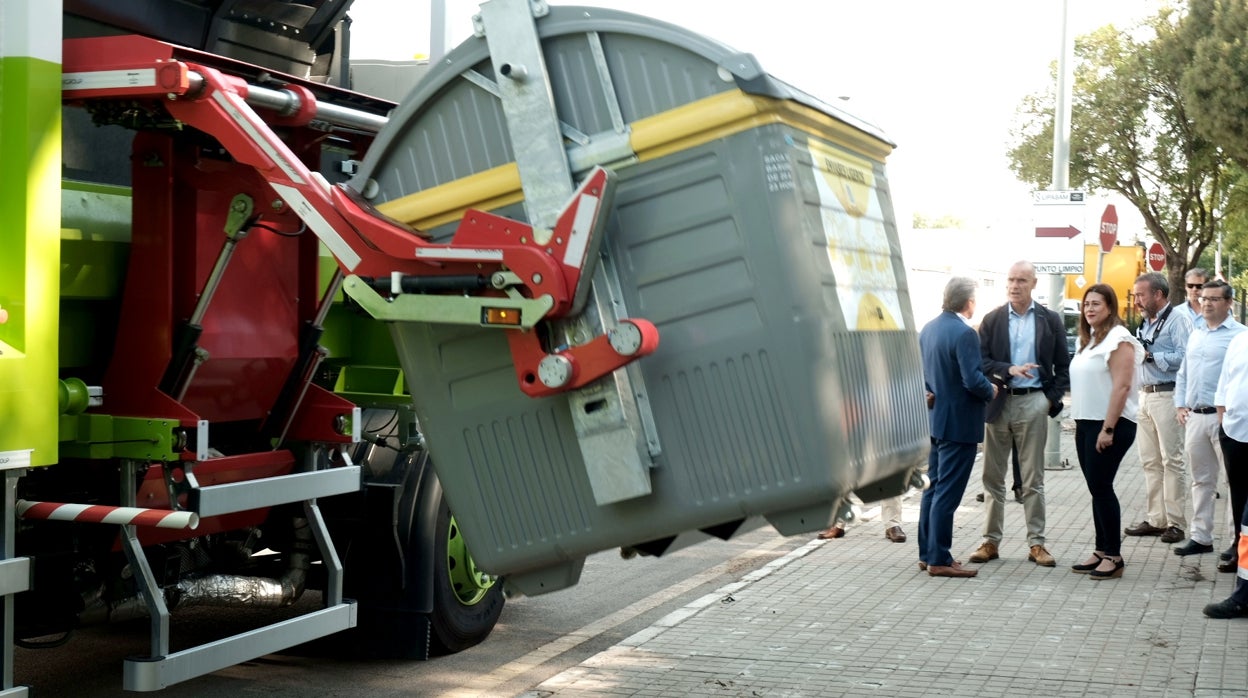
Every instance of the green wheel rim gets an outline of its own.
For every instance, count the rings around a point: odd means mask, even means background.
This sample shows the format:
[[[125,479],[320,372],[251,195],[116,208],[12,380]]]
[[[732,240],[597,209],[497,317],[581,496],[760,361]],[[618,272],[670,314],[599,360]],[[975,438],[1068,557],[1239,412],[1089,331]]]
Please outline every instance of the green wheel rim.
[[[496,578],[479,570],[476,566],[460,534],[456,520],[452,515],[448,529],[447,550],[447,569],[452,588],[456,596],[462,604],[470,606],[480,602],[497,582]]]

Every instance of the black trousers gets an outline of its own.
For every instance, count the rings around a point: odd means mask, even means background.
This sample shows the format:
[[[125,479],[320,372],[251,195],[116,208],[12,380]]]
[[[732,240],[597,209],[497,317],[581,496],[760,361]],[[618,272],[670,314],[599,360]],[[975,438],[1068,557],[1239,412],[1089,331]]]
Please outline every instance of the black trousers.
[[[1104,424],[1103,420],[1076,420],[1075,444],[1079,463],[1092,499],[1092,510],[1096,534],[1095,549],[1109,556],[1120,556],[1121,532],[1121,508],[1113,484],[1121,461],[1134,442],[1137,424],[1123,417],[1117,421],[1112,445],[1104,451],[1098,452],[1095,444]]]
[[[1248,443],[1238,441],[1229,437],[1220,427],[1219,432],[1219,438],[1224,457],[1224,466],[1230,490],[1230,504],[1234,521],[1231,541],[1232,545],[1238,544],[1235,535],[1239,532],[1238,525],[1243,519],[1245,506],[1248,499]]]

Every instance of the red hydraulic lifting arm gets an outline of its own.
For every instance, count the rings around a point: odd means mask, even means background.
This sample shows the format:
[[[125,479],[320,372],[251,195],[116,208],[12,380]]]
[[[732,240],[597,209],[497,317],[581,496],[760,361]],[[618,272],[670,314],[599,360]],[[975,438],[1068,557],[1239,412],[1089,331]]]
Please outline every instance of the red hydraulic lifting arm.
[[[587,256],[592,236],[600,234],[613,184],[609,171],[598,167],[586,178],[559,217],[551,234],[540,245],[529,225],[474,209],[466,212],[449,244],[434,244],[411,229],[377,214],[345,185],[331,186],[322,176],[305,166],[268,124],[307,125],[323,108],[309,89],[293,82],[283,87],[292,108],[267,120],[248,102],[270,103],[273,90],[255,86],[196,60],[205,55],[136,35],[64,41],[63,92],[66,102],[106,100],[142,101],[159,106],[176,120],[213,136],[236,161],[256,169],[283,203],[327,246],[349,277],[343,288],[380,320],[431,321],[424,309],[433,298],[405,292],[406,280],[483,278],[489,280],[476,289],[464,288],[460,297],[436,295],[437,321],[503,327],[507,332],[521,389],[534,397],[578,388],[656,350],[658,331],[644,319],[631,322],[613,337],[603,335],[583,345],[549,352],[532,329],[537,322],[569,315],[578,285],[588,283]]]

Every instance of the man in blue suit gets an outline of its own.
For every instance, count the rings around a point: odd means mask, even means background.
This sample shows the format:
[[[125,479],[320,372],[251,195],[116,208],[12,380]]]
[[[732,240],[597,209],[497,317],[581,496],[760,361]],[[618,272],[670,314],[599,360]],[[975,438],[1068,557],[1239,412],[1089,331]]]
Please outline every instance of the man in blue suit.
[[[982,373],[982,362],[978,334],[965,322],[973,315],[975,304],[975,281],[964,277],[953,277],[945,287],[941,314],[924,327],[919,336],[925,382],[928,393],[930,429],[932,438],[928,475],[931,485],[922,495],[919,528],[920,569],[926,569],[931,576],[974,577],[978,570],[965,568],[950,554],[954,514],[964,494],[979,443],[983,439],[985,407],[995,396],[998,388]]]

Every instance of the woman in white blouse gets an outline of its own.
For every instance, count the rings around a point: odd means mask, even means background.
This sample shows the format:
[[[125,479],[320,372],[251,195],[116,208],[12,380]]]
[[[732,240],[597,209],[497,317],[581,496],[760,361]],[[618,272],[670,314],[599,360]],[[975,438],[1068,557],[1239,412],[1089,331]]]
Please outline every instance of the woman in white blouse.
[[[1076,447],[1078,459],[1091,497],[1096,536],[1094,553],[1084,563],[1073,565],[1071,570],[1097,580],[1122,577],[1125,564],[1120,554],[1121,509],[1112,484],[1122,459],[1134,442],[1138,409],[1138,386],[1134,385],[1137,365],[1143,362],[1144,349],[1128,330],[1118,314],[1118,300],[1112,286],[1096,283],[1084,293],[1079,322],[1078,351],[1070,362],[1071,414],[1076,422]]]

